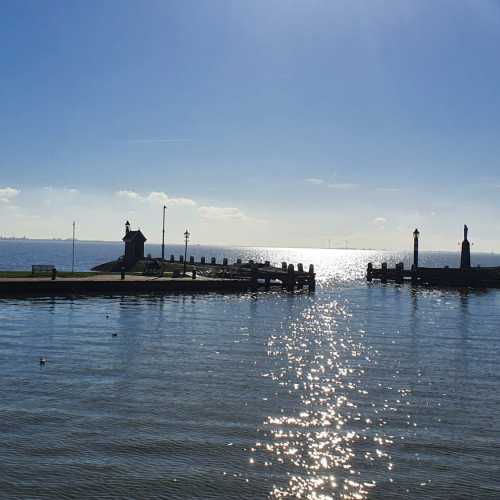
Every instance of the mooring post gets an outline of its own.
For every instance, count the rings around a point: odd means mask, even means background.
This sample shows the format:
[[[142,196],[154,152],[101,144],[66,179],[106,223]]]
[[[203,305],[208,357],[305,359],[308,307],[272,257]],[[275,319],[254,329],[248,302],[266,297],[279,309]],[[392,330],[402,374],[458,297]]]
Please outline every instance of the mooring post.
[[[371,262],[369,262],[367,266],[367,273],[366,278],[368,282],[372,282],[373,278],[373,263]]]
[[[214,265],[216,264],[216,259],[217,258],[213,257],[211,259],[211,264]]]
[[[238,258],[236,262],[236,264],[241,265],[242,263],[242,259],[240,258]]]
[[[125,267],[121,267],[121,280],[124,280],[125,278]]]
[[[270,261],[266,260],[264,263],[265,268],[266,267],[270,267]]]
[[[298,263],[297,266],[297,272],[302,273],[304,272],[303,265],[302,263]]]
[[[404,281],[404,263],[401,262],[396,264],[396,283],[398,284],[402,284]]]
[[[251,258],[248,262],[249,265],[252,266],[254,265],[254,260],[252,259]]]
[[[314,292],[316,283],[315,276],[314,266],[315,265],[311,264],[309,266],[309,273],[308,271],[309,277],[308,284],[308,288],[310,292]]]
[[[190,256],[190,264],[194,264],[195,263],[195,259],[194,256]]]
[[[381,282],[383,283],[387,283],[387,263],[385,262],[383,262],[381,266],[381,272],[382,270],[381,278]]]
[[[52,278],[50,279],[55,280],[56,280],[57,272],[56,268],[54,267],[52,270]]]
[[[181,255],[179,257],[179,263],[183,263],[184,261],[184,257],[185,256]]]
[[[287,291],[292,293],[295,287],[295,273],[294,266],[293,264],[289,264],[287,270]]]
[[[223,266],[228,266],[228,260],[227,258],[223,258]]]
[[[206,263],[206,259],[204,255],[202,258],[201,256],[201,264],[205,264]]]
[[[282,270],[286,271],[287,269],[287,264],[286,262],[282,262],[281,265]]]
[[[170,256],[170,261],[171,263],[175,262],[175,257],[172,253]]]
[[[197,275],[197,271],[196,268],[193,268],[192,273],[192,279],[195,280]]]

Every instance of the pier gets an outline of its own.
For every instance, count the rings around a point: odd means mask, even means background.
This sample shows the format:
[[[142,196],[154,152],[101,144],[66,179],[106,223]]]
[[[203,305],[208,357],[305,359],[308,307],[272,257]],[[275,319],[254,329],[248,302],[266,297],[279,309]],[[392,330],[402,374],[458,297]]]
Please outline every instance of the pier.
[[[228,293],[267,290],[281,290],[289,292],[305,289],[311,292],[315,290],[316,279],[313,264],[306,272],[300,263],[296,266],[284,262],[281,267],[271,266],[269,262],[261,263],[250,262],[244,263],[240,261],[230,265],[225,258],[222,263],[217,263],[215,258],[211,258],[209,264],[205,258],[196,263],[192,257],[183,275],[184,261],[180,259],[172,262],[164,262],[159,259],[145,259],[143,272],[115,272],[89,273],[89,276],[72,276],[65,273],[64,277],[59,277],[55,269],[47,276],[28,276],[16,277],[14,273],[10,273],[9,277],[0,277],[0,296],[80,296],[98,294],[186,293],[204,293],[211,292]]]
[[[413,263],[410,269],[405,269],[403,262],[396,264],[393,268],[389,268],[386,262],[382,263],[380,268],[375,268],[372,263],[368,263],[366,277],[368,283],[376,280],[382,283],[393,282],[399,284],[407,282],[417,285],[488,288],[500,288],[500,267],[471,267],[470,245],[468,238],[468,227],[464,225],[464,239],[461,246],[460,267],[456,268],[447,266],[438,268],[424,267],[419,266],[419,237],[420,233],[417,228],[413,233],[414,239],[414,246]]]

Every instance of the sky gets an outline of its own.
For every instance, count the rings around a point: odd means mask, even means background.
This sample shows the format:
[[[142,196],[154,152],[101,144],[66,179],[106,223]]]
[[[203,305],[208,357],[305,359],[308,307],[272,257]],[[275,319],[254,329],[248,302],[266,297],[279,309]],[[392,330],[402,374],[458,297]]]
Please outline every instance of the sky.
[[[208,244],[407,249],[412,247],[412,231],[418,226],[423,250],[457,250],[465,222],[476,251],[500,251],[500,0],[324,0],[175,0],[72,0],[3,0],[0,4],[0,236],[70,237],[74,219],[79,239],[120,240],[126,219],[143,231],[150,242],[161,242],[162,205],[167,204],[166,241],[182,244],[184,230],[189,227],[193,243]]]

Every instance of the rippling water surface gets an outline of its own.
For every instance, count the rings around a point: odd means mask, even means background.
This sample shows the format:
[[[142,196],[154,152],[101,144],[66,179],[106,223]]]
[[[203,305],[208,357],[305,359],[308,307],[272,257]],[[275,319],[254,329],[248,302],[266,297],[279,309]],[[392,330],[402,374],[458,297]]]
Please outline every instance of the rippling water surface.
[[[407,256],[366,251],[196,248],[192,254],[315,263],[320,286],[315,294],[269,294],[113,297],[59,299],[0,300],[0,498],[419,498],[500,498],[500,292],[494,291],[437,290],[365,283],[362,279],[367,262],[396,261]],[[26,268],[43,260],[63,268],[71,262],[66,243],[0,242],[0,268]],[[117,245],[79,244],[78,267],[83,270],[120,252]],[[425,254],[427,265],[457,264],[455,254]],[[476,256],[477,264],[500,264],[500,256]],[[45,367],[39,364],[40,355],[48,357]]]

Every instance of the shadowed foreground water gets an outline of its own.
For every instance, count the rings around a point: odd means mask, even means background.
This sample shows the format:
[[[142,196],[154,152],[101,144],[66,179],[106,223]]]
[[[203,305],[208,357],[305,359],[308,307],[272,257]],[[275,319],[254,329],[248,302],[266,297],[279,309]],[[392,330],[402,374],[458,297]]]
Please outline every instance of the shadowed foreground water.
[[[225,255],[248,253],[278,262],[282,259],[316,263],[320,285],[315,295],[280,294],[113,297],[0,301],[0,498],[492,498],[500,497],[500,332],[500,292],[413,289],[409,286],[368,285],[361,280],[366,261],[392,257],[368,252],[256,250],[224,250]],[[435,261],[453,256],[428,254]],[[44,367],[38,363],[42,354],[48,361]]]

